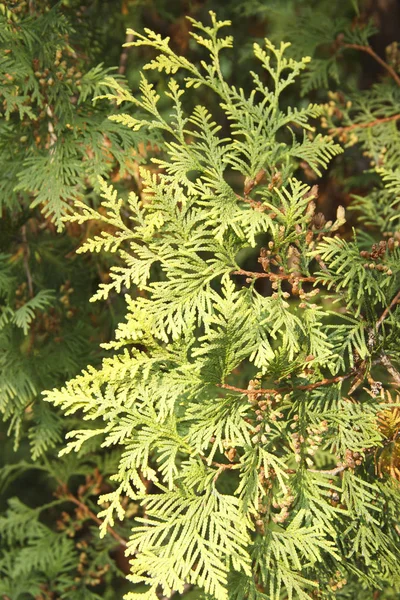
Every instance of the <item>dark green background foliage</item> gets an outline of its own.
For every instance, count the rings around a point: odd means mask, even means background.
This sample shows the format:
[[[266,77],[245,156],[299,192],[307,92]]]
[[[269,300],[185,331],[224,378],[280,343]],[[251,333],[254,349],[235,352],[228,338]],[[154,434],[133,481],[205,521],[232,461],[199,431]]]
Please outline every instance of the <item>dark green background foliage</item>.
[[[10,0],[0,3],[0,495],[0,599],[9,600],[167,599],[248,600],[395,600],[400,594],[400,395],[400,303],[400,141],[398,128],[400,99],[399,3],[394,0],[115,0]]]

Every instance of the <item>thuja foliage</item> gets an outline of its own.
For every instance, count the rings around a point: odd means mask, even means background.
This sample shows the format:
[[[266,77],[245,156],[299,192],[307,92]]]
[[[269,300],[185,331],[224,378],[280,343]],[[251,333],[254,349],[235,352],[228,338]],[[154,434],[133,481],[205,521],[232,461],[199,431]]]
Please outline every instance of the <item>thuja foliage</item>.
[[[2,180],[0,188],[0,210],[3,205],[16,211],[28,204],[31,209],[38,205],[61,229],[61,217],[65,212],[68,200],[84,196],[88,189],[97,187],[98,175],[108,175],[114,169],[131,172],[129,158],[137,141],[128,131],[118,128],[107,117],[107,106],[92,103],[92,98],[104,91],[103,80],[107,73],[116,70],[97,63],[94,42],[84,29],[85,38],[79,38],[82,18],[78,18],[74,28],[62,8],[62,3],[46,3],[12,2],[9,7],[0,3],[1,43],[2,51],[0,92],[3,100],[3,117],[0,131],[2,171],[8,174]]]
[[[99,65],[92,66],[93,56],[85,54],[86,47],[77,47],[77,34],[58,3],[53,6],[43,2],[12,2],[0,5],[1,76],[2,119],[0,126],[0,210],[2,214],[0,225],[0,293],[1,303],[0,328],[0,411],[18,441],[25,410],[29,405],[32,419],[38,425],[29,431],[34,458],[58,440],[61,426],[55,415],[42,403],[36,401],[43,388],[76,374],[93,351],[88,339],[95,334],[85,307],[92,292],[93,270],[88,263],[77,262],[73,248],[82,234],[79,230],[57,239],[54,224],[59,230],[68,201],[89,196],[100,174],[106,175],[118,167],[117,154],[123,163],[128,162],[132,138],[118,135],[105,110],[92,104],[92,95],[104,90],[100,82],[109,70]],[[46,222],[39,209],[53,220]],[[84,281],[83,272],[91,273]]]
[[[367,2],[236,0],[217,7],[221,17],[234,16],[235,44],[221,40],[215,16],[210,30],[180,17],[185,3],[131,2],[17,1],[0,3],[2,43],[1,218],[0,305],[0,409],[7,422],[9,442],[0,430],[0,595],[12,600],[119,598],[131,588],[130,597],[169,597],[181,592],[187,597],[393,599],[398,597],[399,461],[398,253],[399,194],[397,108],[399,59],[396,41],[377,55]],[[137,49],[125,48],[120,59],[135,90],[129,93],[123,77],[104,80],[121,54],[115,43],[123,18],[141,32],[143,20],[155,30],[171,33],[173,53],[160,35],[127,32]],[[92,366],[60,392],[50,392],[45,403],[39,391],[61,385],[87,364]],[[151,55],[153,71],[137,90],[138,65]],[[205,15],[212,2],[192,2],[191,13]],[[61,220],[75,200],[80,201],[72,218]],[[122,582],[132,560],[132,584]],[[87,303],[100,281],[96,304]],[[110,92],[110,101],[91,97]],[[98,210],[100,189],[105,200]],[[126,311],[119,310],[126,294]]]
[[[0,414],[7,423],[7,430],[17,446],[21,438],[29,437],[33,459],[61,440],[62,424],[56,413],[40,399],[41,390],[61,384],[80,371],[88,361],[95,365],[100,356],[99,343],[107,338],[120,319],[118,298],[107,304],[107,314],[99,307],[90,306],[88,301],[99,281],[107,278],[107,258],[89,258],[76,256],[75,249],[87,236],[86,227],[65,226],[60,219],[70,204],[78,199],[96,207],[99,202],[99,175],[111,177],[121,191],[135,183],[144,151],[138,151],[148,139],[108,119],[111,104],[93,101],[93,97],[108,91],[103,80],[110,71],[121,83],[127,59],[120,47],[125,35],[121,20],[129,17],[130,22],[141,22],[144,5],[129,7],[129,3],[79,2],[75,0],[15,0],[0,3],[0,85],[1,107],[0,136],[0,326]],[[121,60],[120,67],[111,66],[115,60]],[[116,43],[114,37],[119,30],[121,37]]]
[[[0,169],[0,414],[5,423],[0,426],[0,597],[9,599],[63,597],[73,599],[115,598],[115,590],[121,588],[121,563],[117,549],[122,544],[116,535],[99,540],[95,523],[96,501],[100,491],[110,489],[109,476],[115,469],[114,453],[86,453],[85,457],[54,461],[62,438],[74,424],[41,399],[42,390],[63,383],[78,373],[87,363],[98,364],[104,353],[99,347],[100,342],[108,339],[118,319],[119,301],[109,302],[106,309],[88,304],[99,279],[106,277],[107,259],[94,260],[76,256],[75,249],[86,236],[86,228],[64,226],[60,219],[69,203],[78,198],[96,205],[99,174],[131,177],[134,137],[108,120],[109,107],[92,104],[93,95],[106,91],[101,82],[110,69],[100,64],[101,38],[94,15],[85,26],[85,17],[93,11],[95,3],[87,10],[75,2],[50,2],[37,0],[0,3]],[[110,14],[110,27],[115,23]]]
[[[123,576],[123,565],[118,550],[125,541],[115,532],[103,539],[99,538],[92,508],[96,511],[94,499],[108,484],[109,476],[115,469],[115,457],[111,455],[105,459],[99,456],[64,461],[59,459],[33,465],[23,461],[2,469],[0,483],[0,492],[19,478],[29,490],[29,501],[25,502],[14,496],[9,499],[7,509],[0,517],[1,544],[0,567],[0,592],[3,598],[17,599],[24,598],[46,599],[51,598],[67,598],[73,600],[88,600],[113,599]],[[83,480],[75,494],[71,480]]]
[[[139,96],[131,93],[126,86],[108,76],[106,98],[118,105],[128,104],[130,111],[113,114],[110,120],[158,141],[148,151],[152,161],[141,169],[141,192],[123,200],[110,182],[100,179],[103,201],[99,211],[80,201],[64,220],[69,223],[101,222],[105,229],[85,241],[78,252],[112,252],[117,256],[108,281],[101,284],[92,300],[105,301],[111,293],[126,293],[126,314],[106,348],[110,353],[99,368],[90,366],[63,387],[46,393],[46,401],[83,420],[69,432],[61,455],[84,451],[85,447],[118,450],[118,463],[111,477],[115,487],[99,497],[102,536],[122,522],[131,528],[126,554],[130,559],[130,581],[141,586],[124,597],[154,599],[196,587],[209,600],[370,598],[373,590],[399,591],[399,369],[398,349],[400,285],[398,135],[395,110],[399,79],[395,67],[384,62],[388,77],[353,99],[333,93],[328,104],[287,104],[285,93],[305,73],[311,58],[293,58],[286,43],[254,43],[250,93],[224,79],[221,57],[232,53],[233,39],[224,33],[228,24],[211,13],[208,25],[191,19],[193,41],[205,51],[199,65],[172,50],[167,39],[149,30],[135,33],[131,46],[155,50],[145,69],[167,75],[164,95],[170,103],[169,117],[159,108],[161,99],[150,78],[142,73]],[[305,183],[299,165],[316,181],[344,147],[356,145],[363,151],[369,188],[329,221],[317,210],[318,186]],[[372,30],[352,24],[334,41],[337,57],[346,50],[374,54],[366,37]],[[212,109],[185,101],[194,90],[207,91]],[[139,505],[136,518],[125,512],[127,501]],[[346,226],[346,212],[355,209],[353,230]],[[319,116],[328,133],[318,133],[314,126]]]

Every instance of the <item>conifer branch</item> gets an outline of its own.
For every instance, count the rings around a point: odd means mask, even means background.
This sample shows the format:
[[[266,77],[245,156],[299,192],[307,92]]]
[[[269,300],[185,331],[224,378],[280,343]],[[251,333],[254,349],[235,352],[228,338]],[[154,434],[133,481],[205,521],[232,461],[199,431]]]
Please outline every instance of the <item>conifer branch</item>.
[[[387,71],[394,80],[399,87],[400,85],[400,78],[396,71],[375,52],[370,46],[357,44],[345,43],[344,42],[343,47],[356,50],[367,53]]]
[[[72,419],[70,430],[82,414],[96,426],[70,431],[64,453],[79,451],[87,439],[116,451],[111,470],[121,486],[100,498],[104,511],[95,511],[93,479],[73,494],[62,487],[61,501],[72,502],[80,521],[93,520],[125,548],[127,543],[113,528],[115,516],[125,518],[120,494],[143,498],[146,512],[138,517],[128,542],[135,550],[130,566],[134,581],[151,587],[132,595],[167,600],[187,591],[186,580],[214,600],[244,599],[262,590],[305,598],[312,583],[331,581],[327,568],[346,554],[355,563],[362,543],[370,550],[389,585],[398,569],[392,557],[392,539],[379,529],[378,511],[385,500],[385,489],[377,491],[358,466],[368,451],[381,453],[381,437],[376,410],[378,391],[391,386],[369,378],[368,367],[383,360],[393,375],[391,334],[376,343],[381,322],[392,329],[398,310],[389,318],[388,291],[398,256],[397,240],[376,248],[365,258],[355,237],[340,234],[345,209],[340,208],[334,223],[315,213],[316,188],[295,178],[300,160],[319,176],[341,149],[331,137],[313,133],[310,120],[323,114],[325,107],[303,104],[288,108],[280,95],[303,71],[310,60],[285,56],[286,43],[254,45],[255,57],[268,74],[268,87],[255,71],[251,93],[224,80],[218,55],[232,47],[232,36],[220,37],[219,30],[227,24],[211,13],[211,27],[192,20],[191,35],[206,51],[200,70],[184,56],[178,56],[167,39],[149,30],[134,33],[131,45],[157,51],[146,68],[168,74],[168,83],[158,88],[142,73],[139,94],[133,94],[110,77],[108,99],[128,103],[127,114],[112,114],[112,121],[126,127],[140,143],[158,146],[156,171],[143,165],[141,172],[147,203],[134,193],[120,199],[118,190],[101,180],[103,202],[99,213],[82,202],[81,212],[65,219],[75,223],[101,219],[108,227],[85,242],[85,250],[115,252],[117,264],[95,298],[102,300],[130,289],[126,319],[119,324],[114,341],[103,346],[112,351],[98,368],[90,368],[61,388],[46,393],[46,399]],[[263,297],[253,286],[236,286],[233,275],[242,276],[253,284],[259,279],[271,280],[273,289],[286,280],[302,303],[283,302],[289,292]],[[187,111],[186,93],[205,85],[220,100],[217,114],[213,103]],[[383,138],[373,142],[373,157],[387,146],[378,165],[393,151],[387,139],[397,125],[367,129],[371,124],[354,125]],[[233,261],[240,251],[252,256],[260,235],[272,240],[249,270],[240,269]],[[257,513],[259,533],[271,518],[282,525],[280,532],[272,531],[267,546],[255,547],[252,524]],[[371,223],[391,223],[393,184],[389,184],[380,214],[371,210]],[[319,290],[303,291],[300,287],[313,288],[321,280],[328,290],[337,289],[338,305],[317,297]],[[265,164],[273,180],[263,187],[274,192],[274,206],[253,189],[266,178]],[[372,116],[397,113],[397,107],[389,108],[377,99]],[[335,543],[346,527],[356,525],[345,546]],[[300,128],[282,142],[281,129],[295,122]],[[232,188],[231,169],[243,178],[243,188]],[[340,489],[328,480],[347,470]],[[223,383],[235,375],[248,389]],[[380,458],[382,473],[390,458],[386,446]],[[249,382],[245,372],[249,364],[259,375]],[[316,470],[325,459],[328,448],[331,468]],[[346,508],[337,519],[341,490]],[[373,313],[377,321],[375,329],[363,315]],[[308,479],[293,476],[289,466],[302,471]],[[290,399],[295,414],[279,408]],[[224,138],[224,120],[230,122],[230,137]],[[127,53],[121,53],[120,72],[125,70]],[[382,86],[392,94],[394,86],[385,78]],[[164,91],[173,110],[166,114]],[[333,103],[330,116],[339,116],[339,108]],[[305,501],[301,506],[293,500],[301,495]],[[357,388],[360,397],[348,399]],[[397,115],[378,122],[396,121]],[[371,389],[361,387],[367,379]]]

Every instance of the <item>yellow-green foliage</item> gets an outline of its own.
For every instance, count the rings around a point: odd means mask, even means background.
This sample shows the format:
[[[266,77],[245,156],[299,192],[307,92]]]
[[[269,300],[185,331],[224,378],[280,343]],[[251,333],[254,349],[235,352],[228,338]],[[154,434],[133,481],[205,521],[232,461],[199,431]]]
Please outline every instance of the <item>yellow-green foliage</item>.
[[[342,148],[330,136],[316,133],[312,121],[326,110],[314,104],[286,107],[283,94],[308,66],[309,58],[296,60],[287,56],[288,44],[254,46],[253,89],[249,94],[225,80],[220,55],[232,51],[233,37],[220,37],[228,22],[220,22],[212,12],[210,26],[192,20],[192,39],[207,50],[199,66],[175,53],[161,36],[150,31],[134,34],[133,47],[151,47],[157,52],[146,68],[169,75],[163,103],[151,80],[142,74],[138,98],[111,77],[106,80],[110,101],[132,103],[139,113],[111,117],[129,128],[159,134],[152,164],[141,168],[143,194],[123,202],[110,184],[100,181],[104,201],[100,213],[80,203],[66,220],[80,223],[94,219],[107,223],[107,232],[85,241],[82,251],[117,253],[119,261],[92,300],[106,299],[112,290],[126,294],[126,318],[118,327],[114,341],[106,345],[112,354],[99,369],[90,368],[61,388],[46,393],[46,401],[83,420],[81,428],[70,431],[64,452],[79,451],[87,443],[120,448],[120,460],[112,478],[117,487],[100,498],[102,533],[125,517],[126,497],[141,504],[139,515],[131,520],[132,530],[127,552],[131,560],[131,582],[147,584],[147,591],[127,594],[126,599],[155,599],[194,584],[213,600],[261,600],[333,598],[347,581],[351,594],[355,580],[362,589],[400,585],[396,508],[399,504],[398,488],[377,477],[374,461],[388,440],[379,424],[382,411],[392,411],[399,397],[383,395],[383,389],[399,382],[398,359],[399,310],[394,302],[400,283],[399,238],[392,232],[378,249],[366,250],[363,232],[341,237],[345,209],[338,207],[336,219],[328,221],[315,211],[318,191],[300,180],[298,164],[305,161],[318,177]],[[386,191],[379,190],[386,225],[396,219],[395,177],[385,172]],[[214,97],[214,109],[185,107],[186,89],[205,90]],[[244,267],[244,257],[259,257],[252,272]]]

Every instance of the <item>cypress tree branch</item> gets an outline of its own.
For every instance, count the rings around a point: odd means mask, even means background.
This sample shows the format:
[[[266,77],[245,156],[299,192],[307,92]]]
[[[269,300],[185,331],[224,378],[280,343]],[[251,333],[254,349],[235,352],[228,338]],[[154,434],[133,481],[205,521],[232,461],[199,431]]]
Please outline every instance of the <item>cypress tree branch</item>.
[[[99,184],[104,201],[98,211],[82,199],[76,212],[65,218],[72,223],[101,220],[105,231],[88,231],[81,251],[115,253],[117,260],[93,299],[105,300],[129,291],[126,321],[120,321],[112,342],[103,345],[112,352],[102,363],[47,394],[45,399],[74,419],[68,429],[66,452],[79,451],[86,441],[118,451],[110,469],[119,487],[103,496],[104,510],[91,512],[92,479],[71,498],[80,519],[91,519],[103,527],[124,513],[120,495],[142,500],[145,512],[137,515],[129,543],[137,549],[130,563],[133,581],[151,586],[149,591],[132,595],[168,600],[162,591],[182,589],[188,580],[214,600],[245,599],[267,589],[270,597],[288,593],[305,598],[314,583],[329,594],[347,583],[336,578],[345,558],[349,560],[350,586],[355,583],[352,567],[369,570],[390,586],[398,571],[392,539],[385,533],[394,520],[391,515],[378,520],[387,492],[372,485],[371,456],[378,455],[381,473],[397,478],[397,464],[390,471],[384,467],[397,459],[388,444],[382,449],[378,392],[383,391],[391,402],[390,382],[375,382],[367,369],[381,353],[393,375],[391,342],[398,311],[384,324],[389,334],[379,338],[366,315],[375,314],[377,332],[391,307],[379,318],[398,275],[398,236],[374,245],[371,253],[362,252],[358,238],[340,229],[346,218],[342,206],[333,222],[316,212],[315,188],[297,178],[299,162],[309,166],[318,178],[341,149],[331,138],[313,130],[312,120],[325,113],[334,118],[351,113],[347,122],[356,130],[352,114],[372,101],[373,116],[398,113],[391,105],[394,85],[382,84],[389,98],[371,91],[371,97],[351,104],[338,92],[329,107],[303,103],[287,105],[280,95],[307,67],[309,57],[297,61],[285,55],[286,43],[276,47],[269,41],[253,47],[258,66],[268,71],[268,84],[253,70],[251,92],[225,81],[218,57],[232,48],[232,36],[220,37],[219,30],[227,25],[211,13],[210,27],[192,21],[192,32],[204,55],[200,70],[155,31],[135,32],[131,46],[151,49],[151,62],[145,67],[168,75],[168,84],[157,87],[142,74],[139,95],[109,76],[106,96],[116,107],[127,101],[126,113],[112,114],[113,126],[126,126],[140,144],[156,146],[156,157],[142,155],[143,198],[133,192],[127,198],[104,179]],[[384,162],[395,153],[389,138],[396,125],[372,129],[379,139],[368,140],[371,125],[362,123],[359,138],[369,156],[378,157],[376,164],[393,170],[380,187],[368,179],[371,195],[368,222],[386,232],[394,218],[393,193],[397,185],[397,162]],[[252,259],[260,236],[271,241],[248,271],[231,264],[240,251]],[[181,97],[201,87],[214,93],[216,102],[187,111],[192,104]],[[236,286],[233,275],[247,277],[252,283],[264,278],[273,282],[271,295],[261,295],[254,286]],[[267,173],[274,174],[268,189],[274,189],[274,205],[253,191]],[[335,292],[335,301],[298,288],[315,288],[320,280]],[[307,82],[324,81],[334,73],[317,62]],[[274,294],[280,281],[288,282],[302,302],[284,302],[290,293]],[[220,381],[248,381],[247,367],[258,373],[245,390]],[[363,543],[377,559],[371,567],[360,553]],[[83,416],[95,425],[70,431]],[[279,132],[293,123],[299,125],[284,139]],[[244,183],[234,196],[235,171]],[[124,543],[109,530],[108,544]],[[282,525],[280,532],[270,528],[271,520]],[[309,477],[293,477],[290,467]],[[326,471],[316,469],[323,464],[334,466]],[[304,373],[297,372],[304,355]],[[354,40],[367,40],[362,31]],[[356,469],[365,460],[369,469]],[[348,510],[341,509],[340,493]],[[223,125],[229,120],[229,138]],[[120,68],[126,68],[123,53]]]

